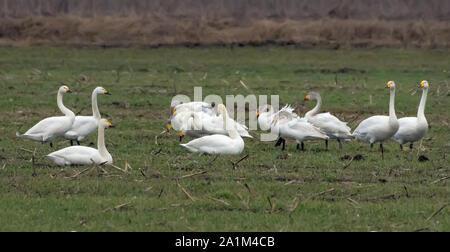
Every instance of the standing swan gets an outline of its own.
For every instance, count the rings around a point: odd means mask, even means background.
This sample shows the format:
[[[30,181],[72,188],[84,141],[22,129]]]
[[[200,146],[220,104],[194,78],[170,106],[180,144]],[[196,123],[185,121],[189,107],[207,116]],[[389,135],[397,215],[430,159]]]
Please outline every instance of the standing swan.
[[[225,122],[225,126],[229,136],[222,135],[218,134],[206,136],[193,140],[186,144],[180,144],[184,147],[190,151],[196,153],[219,154],[223,154],[236,155],[241,154],[244,149],[244,142],[242,138],[236,130],[235,121],[228,117],[227,108],[222,104],[218,105],[218,109],[221,113],[223,117],[223,121]]]
[[[98,149],[82,146],[73,146],[62,149],[49,154],[47,157],[52,160],[55,164],[59,166],[80,165],[91,165],[95,164],[98,165],[106,163],[112,165],[113,161],[111,154],[107,150],[105,145],[104,132],[106,128],[112,127],[111,123],[105,119],[101,119],[99,122],[98,131]]]
[[[391,138],[400,144],[400,148],[403,149],[403,144],[410,142],[410,149],[413,149],[413,143],[420,140],[427,134],[428,130],[428,124],[426,119],[424,113],[427,97],[429,86],[428,82],[424,80],[419,86],[419,88],[423,88],[422,98],[421,99],[418,110],[417,117],[408,117],[402,118],[398,120],[399,128],[396,134]]]
[[[399,123],[396,116],[395,109],[395,84],[392,80],[386,84],[386,88],[390,88],[389,116],[373,116],[361,122],[357,128],[353,131],[353,136],[363,141],[371,143],[371,147],[372,149],[375,142],[380,142],[380,149],[382,153],[382,159],[384,159],[384,155],[383,142],[391,138],[396,133],[399,128]]]
[[[93,116],[76,116],[73,124],[70,130],[65,133],[64,136],[66,139],[70,140],[72,146],[73,144],[73,140],[76,140],[78,145],[80,145],[80,141],[82,140],[92,132],[96,130],[98,126],[98,122],[101,118],[101,116],[98,108],[97,99],[97,95],[100,94],[111,95],[108,91],[102,87],[98,87],[93,90],[92,95],[92,106]]]
[[[297,150],[300,150],[300,143],[301,145],[301,150],[304,151],[304,141],[309,140],[315,140],[317,139],[328,140],[329,138],[326,134],[319,129],[308,122],[305,118],[301,118],[296,115],[291,107],[287,105],[282,109],[274,115],[273,122],[272,121],[274,131],[277,132],[280,137],[278,141],[275,146],[278,146],[282,144],[282,150],[285,150],[285,146],[286,142],[285,138],[296,140],[297,144]]]
[[[66,86],[61,86],[58,91],[57,96],[57,104],[60,110],[66,116],[51,117],[44,119],[30,129],[25,133],[21,135],[19,132],[16,132],[16,136],[21,137],[25,137],[29,139],[43,143],[50,141],[50,146],[53,147],[52,140],[57,137],[61,136],[71,128],[73,123],[75,119],[75,114],[70,110],[66,108],[63,104],[63,93],[71,93],[71,90]]]
[[[347,125],[347,123],[341,121],[336,117],[328,113],[323,113],[317,114],[320,110],[322,104],[322,100],[320,94],[315,92],[312,92],[306,95],[305,102],[313,99],[317,99],[317,104],[315,108],[305,114],[307,121],[324,132],[328,136],[333,139],[337,139],[339,144],[339,148],[342,149],[342,145],[341,140],[344,139],[352,139],[351,130]],[[328,149],[328,140],[325,140],[326,145],[326,149]]]

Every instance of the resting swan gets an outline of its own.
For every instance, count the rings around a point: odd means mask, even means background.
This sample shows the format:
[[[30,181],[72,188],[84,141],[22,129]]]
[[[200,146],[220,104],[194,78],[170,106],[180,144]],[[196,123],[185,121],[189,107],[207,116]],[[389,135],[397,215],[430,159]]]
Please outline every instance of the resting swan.
[[[389,116],[373,116],[362,121],[359,125],[354,131],[352,135],[358,139],[367,142],[369,142],[372,149],[375,142],[380,142],[380,149],[382,153],[382,157],[384,160],[384,155],[383,142],[391,138],[396,133],[399,128],[399,123],[396,116],[395,109],[395,84],[392,80],[386,84],[386,88],[390,88]]]
[[[403,149],[403,144],[410,142],[410,149],[413,149],[413,143],[420,140],[427,134],[428,130],[428,124],[426,119],[424,113],[427,97],[429,86],[428,82],[424,80],[419,86],[419,88],[423,88],[423,91],[417,114],[417,117],[408,117],[402,118],[398,120],[399,128],[395,135],[391,138],[400,144],[400,148]]]
[[[222,104],[218,105],[218,109],[221,113],[224,121],[226,125],[228,136],[217,134],[203,137],[193,140],[186,144],[180,144],[184,147],[190,151],[196,153],[219,154],[232,155],[236,155],[241,154],[244,149],[244,142],[235,127],[235,121],[228,117],[227,108]]]
[[[293,110],[290,106],[286,106],[275,114],[273,120],[273,129],[279,134],[280,138],[277,143],[276,146],[280,145],[282,142],[283,146],[282,148],[284,151],[286,142],[285,138],[296,140],[297,144],[297,150],[299,150],[301,145],[301,149],[304,150],[304,141],[309,140],[314,140],[319,139],[326,140],[330,138],[327,135],[319,129],[307,122],[306,118],[301,118],[296,115]]]
[[[229,134],[225,127],[223,116],[217,116],[211,109],[211,113],[206,111],[192,108],[192,107],[188,109],[183,106],[181,110],[178,105],[174,110],[171,118],[168,125],[168,131],[172,128],[179,132],[181,142],[183,138],[186,135],[193,137],[199,137],[207,135],[220,134],[225,135]],[[238,133],[243,137],[253,138],[248,132],[246,126],[239,123],[235,122],[235,126]],[[233,119],[229,118],[227,119],[234,121]]]
[[[92,95],[92,106],[93,116],[76,116],[73,124],[70,130],[65,133],[64,136],[66,139],[70,140],[72,146],[73,144],[73,140],[76,140],[79,146],[81,141],[92,132],[96,130],[98,126],[98,122],[101,118],[101,116],[98,108],[97,99],[97,95],[100,94],[111,95],[108,91],[102,87],[98,87],[93,90]]]
[[[105,119],[101,119],[99,122],[98,131],[98,149],[82,146],[73,146],[65,148],[61,150],[56,151],[46,156],[59,166],[82,165],[90,165],[97,164],[95,165],[106,164],[112,164],[113,160],[111,154],[107,150],[105,145],[104,134],[104,130],[107,128],[112,127],[111,123]]]
[[[75,114],[70,110],[66,108],[63,104],[63,93],[71,93],[71,90],[66,86],[61,86],[58,91],[57,96],[57,105],[61,111],[65,116],[54,117],[50,117],[42,120],[37,124],[30,129],[24,134],[19,134],[19,132],[16,132],[16,136],[20,137],[24,137],[32,140],[42,142],[40,143],[50,142],[50,146],[53,147],[52,140],[59,136],[61,136],[71,128],[73,123],[75,119]]]
[[[322,104],[322,100],[320,94],[315,92],[312,92],[306,95],[305,102],[313,99],[317,99],[317,105],[310,111],[305,114],[307,121],[325,133],[329,137],[332,139],[337,139],[339,144],[339,148],[342,149],[341,139],[352,139],[351,130],[347,125],[347,123],[341,121],[336,117],[328,113],[323,113],[317,114],[320,110]],[[325,140],[326,145],[326,149],[328,149],[328,140]]]

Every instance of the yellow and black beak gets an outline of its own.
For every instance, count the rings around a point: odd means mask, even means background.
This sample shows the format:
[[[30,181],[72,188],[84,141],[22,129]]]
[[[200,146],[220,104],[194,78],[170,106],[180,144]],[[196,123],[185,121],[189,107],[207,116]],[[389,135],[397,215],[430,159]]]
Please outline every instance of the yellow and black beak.
[[[66,93],[72,93],[72,92],[69,88],[65,88]]]
[[[388,82],[385,87],[386,88],[391,88],[391,84],[392,83]]]
[[[169,132],[172,128],[171,124],[167,124],[167,129]]]
[[[256,112],[257,118],[259,118],[260,114],[258,110]]]
[[[109,128],[113,128],[116,127],[112,125],[111,122],[108,121],[107,123],[108,123]]]
[[[105,88],[104,93],[106,95],[111,95],[111,93],[107,90]]]
[[[418,88],[423,88],[425,86],[425,82],[423,80],[418,86]]]
[[[310,95],[306,95],[305,99],[303,100],[308,101],[310,100]]]

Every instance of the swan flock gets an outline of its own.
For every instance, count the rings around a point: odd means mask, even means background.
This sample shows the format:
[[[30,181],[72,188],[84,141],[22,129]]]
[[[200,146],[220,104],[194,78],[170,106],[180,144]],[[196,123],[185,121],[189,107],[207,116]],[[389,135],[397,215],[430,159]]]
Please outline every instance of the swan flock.
[[[428,133],[428,123],[425,116],[425,112],[429,83],[423,80],[418,87],[423,90],[416,117],[406,117],[398,119],[395,110],[395,98],[396,86],[394,81],[389,81],[384,87],[389,90],[389,108],[388,115],[374,115],[360,122],[353,133],[348,125],[337,117],[328,112],[321,112],[322,106],[322,98],[319,93],[310,92],[305,96],[304,101],[316,101],[315,107],[306,113],[304,117],[298,116],[289,104],[278,110],[268,104],[259,107],[256,111],[257,125],[264,131],[270,131],[277,136],[275,146],[281,146],[285,151],[287,138],[297,143],[297,150],[305,150],[305,142],[313,140],[325,141],[325,147],[328,151],[328,141],[334,139],[339,143],[339,150],[343,148],[342,142],[356,139],[369,143],[372,149],[375,143],[379,143],[382,157],[384,160],[384,150],[383,143],[390,140],[396,141],[402,150],[404,144],[408,143],[411,150],[414,143],[419,141]],[[105,144],[105,129],[113,127],[110,121],[102,119],[98,106],[98,95],[110,95],[109,91],[102,87],[96,87],[91,94],[92,116],[78,116],[63,104],[63,95],[72,93],[70,88],[62,85],[57,92],[57,106],[63,115],[46,118],[40,121],[23,134],[16,132],[16,136],[43,143],[50,143],[51,148],[56,138],[64,138],[70,141],[70,146],[51,153],[46,156],[49,160],[60,166],[113,164],[113,159]],[[224,104],[211,104],[204,102],[189,102],[183,103],[176,101],[171,103],[169,119],[167,125],[167,132],[174,131],[178,133],[180,143],[187,136],[194,139],[186,143],[179,144],[189,152],[215,155],[238,155],[242,153],[245,145],[244,138],[253,138],[245,124],[235,121],[229,114]],[[97,148],[82,146],[80,142],[97,130]],[[72,145],[75,140],[78,146]]]

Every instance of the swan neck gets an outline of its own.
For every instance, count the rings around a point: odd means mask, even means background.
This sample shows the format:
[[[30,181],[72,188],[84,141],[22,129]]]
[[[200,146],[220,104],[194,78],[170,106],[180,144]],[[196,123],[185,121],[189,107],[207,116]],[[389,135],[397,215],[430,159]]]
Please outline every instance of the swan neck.
[[[305,117],[311,117],[315,115],[320,111],[322,103],[321,97],[319,95],[317,98],[316,96],[317,103],[315,107],[311,110],[305,114]]]
[[[60,92],[58,92],[57,97],[57,104],[61,112],[66,116],[76,117],[75,116],[75,114],[70,110],[64,106],[63,101],[63,94]]]
[[[241,138],[237,131],[235,126],[235,122],[230,118],[229,119],[228,114],[226,110],[225,108],[222,114],[223,118],[224,123],[225,121],[225,126],[228,133],[231,139],[237,139]]]
[[[395,89],[391,89],[390,94],[389,112],[390,121],[391,120],[397,120],[397,119],[395,111]]]
[[[428,89],[424,87],[421,99],[418,110],[417,118],[420,119],[421,119],[425,118],[424,111],[425,111],[425,107],[427,98]]]
[[[104,132],[105,130],[103,126],[99,125],[98,130],[98,150],[102,157],[106,157],[108,152],[106,148],[105,143]]]
[[[95,89],[92,94],[92,105],[93,117],[94,117],[99,120],[101,119],[101,116],[98,108],[97,97],[97,93]]]

